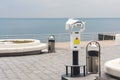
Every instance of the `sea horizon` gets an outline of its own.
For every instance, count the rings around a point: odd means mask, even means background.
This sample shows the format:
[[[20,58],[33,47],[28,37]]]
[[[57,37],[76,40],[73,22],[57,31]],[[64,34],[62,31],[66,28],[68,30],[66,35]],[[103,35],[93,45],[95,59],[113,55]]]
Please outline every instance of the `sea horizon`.
[[[58,34],[62,34],[67,33],[65,29],[65,27],[66,21],[70,18],[0,18],[0,34],[0,38],[4,38],[2,37],[1,36],[4,35],[2,36],[7,35],[14,35],[19,36],[16,38],[20,38],[20,36],[27,35],[35,35],[33,34],[38,35],[36,34],[41,35],[45,35]],[[120,18],[76,18],[85,22],[85,30],[81,33],[84,34],[93,34],[97,35],[99,33],[120,33]],[[39,37],[40,36],[37,36],[37,40]],[[24,38],[26,37],[21,37]],[[14,38],[13,36],[12,38]],[[28,38],[27,36],[26,38]],[[30,36],[29,38],[31,38]]]

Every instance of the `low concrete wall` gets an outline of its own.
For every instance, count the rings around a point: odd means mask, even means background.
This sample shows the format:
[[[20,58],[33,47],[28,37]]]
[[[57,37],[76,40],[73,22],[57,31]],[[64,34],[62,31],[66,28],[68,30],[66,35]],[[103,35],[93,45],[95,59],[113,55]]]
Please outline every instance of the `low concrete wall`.
[[[48,48],[48,47],[47,43],[40,43],[40,41],[35,39],[8,39],[10,40],[7,39],[8,43],[7,41],[7,43],[3,41],[5,40],[0,40],[1,41],[0,46],[0,55],[4,56],[5,55],[9,55],[13,54],[11,55],[16,54],[14,55],[19,54],[17,55],[21,54],[19,55],[24,54],[38,53],[40,53],[40,51]],[[26,40],[31,40],[34,42],[26,43],[17,43],[19,44],[13,43],[9,43],[9,41],[13,41],[11,40],[19,40],[17,41]]]
[[[104,72],[111,75],[116,77],[120,77],[120,58],[117,58],[106,62],[104,65]]]

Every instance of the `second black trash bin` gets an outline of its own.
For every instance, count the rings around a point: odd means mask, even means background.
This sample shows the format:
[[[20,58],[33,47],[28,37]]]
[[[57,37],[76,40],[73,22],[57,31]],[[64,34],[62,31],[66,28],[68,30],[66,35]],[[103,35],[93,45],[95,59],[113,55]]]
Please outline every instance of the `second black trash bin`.
[[[54,35],[50,35],[48,38],[48,52],[50,53],[55,52],[55,36]]]

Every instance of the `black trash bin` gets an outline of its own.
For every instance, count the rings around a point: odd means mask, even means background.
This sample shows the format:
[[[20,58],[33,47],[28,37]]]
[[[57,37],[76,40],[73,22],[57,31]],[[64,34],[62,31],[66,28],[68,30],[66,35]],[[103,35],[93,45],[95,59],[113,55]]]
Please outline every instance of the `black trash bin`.
[[[52,35],[48,37],[48,52],[50,53],[55,52],[55,37],[56,36]]]
[[[88,72],[95,74],[99,73],[98,72],[99,61],[97,60],[99,60],[98,57],[99,52],[94,50],[90,50],[89,52],[88,50]]]

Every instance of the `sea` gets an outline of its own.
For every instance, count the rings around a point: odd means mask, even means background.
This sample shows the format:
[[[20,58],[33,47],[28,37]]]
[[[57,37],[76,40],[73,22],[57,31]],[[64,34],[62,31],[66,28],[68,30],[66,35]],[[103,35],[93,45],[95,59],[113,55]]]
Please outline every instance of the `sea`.
[[[70,18],[0,18],[0,38],[4,38],[1,36],[7,36],[5,35],[9,36],[12,35],[12,36],[16,35],[17,38],[20,38],[20,34],[21,36],[24,35],[28,35],[32,34],[36,35],[41,34],[39,35],[55,34],[60,34],[67,33],[65,29],[65,27],[66,21]],[[120,32],[120,18],[76,18],[78,19],[85,22],[85,30],[83,32],[84,34],[88,33],[92,34],[91,33],[95,34],[100,33],[111,33]]]

